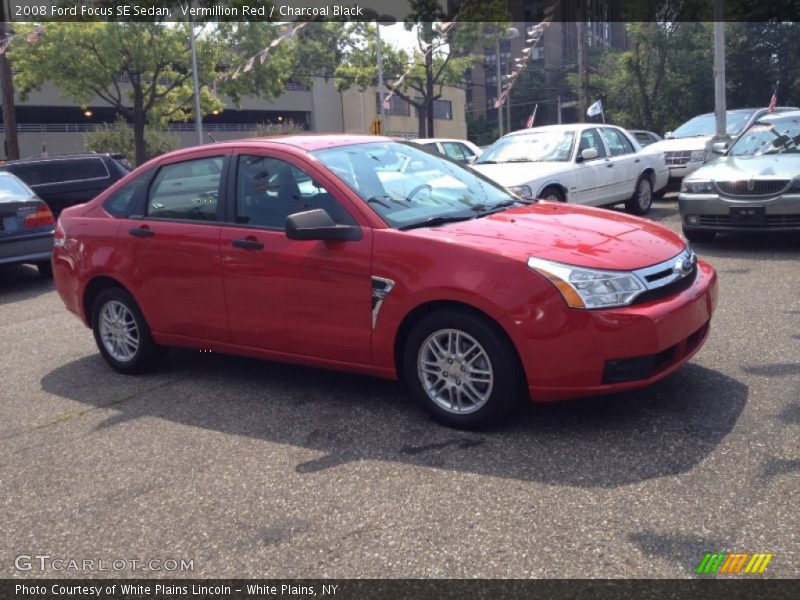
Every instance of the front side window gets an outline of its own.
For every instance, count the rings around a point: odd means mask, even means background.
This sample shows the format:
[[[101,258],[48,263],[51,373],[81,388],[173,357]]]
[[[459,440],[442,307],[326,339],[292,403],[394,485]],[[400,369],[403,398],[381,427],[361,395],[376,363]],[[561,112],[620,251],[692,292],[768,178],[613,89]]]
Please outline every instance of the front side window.
[[[218,195],[224,158],[220,156],[197,159],[166,165],[160,169],[151,186],[148,200],[147,217],[186,220],[213,221],[217,219]]]
[[[447,221],[476,218],[518,203],[517,199],[495,183],[441,155],[429,153],[411,143],[375,142],[319,150],[313,153],[325,166],[348,186],[390,226],[403,229],[430,224],[441,224]]]
[[[587,149],[596,149],[598,154],[598,158],[604,157],[608,156],[603,143],[601,137],[596,129],[587,129],[582,132],[579,149],[579,153]]]
[[[356,225],[354,219],[326,189],[303,170],[283,160],[265,156],[241,155],[238,160],[236,180],[236,210],[235,219],[238,224],[284,230],[287,217],[294,213],[323,208],[337,224]]]

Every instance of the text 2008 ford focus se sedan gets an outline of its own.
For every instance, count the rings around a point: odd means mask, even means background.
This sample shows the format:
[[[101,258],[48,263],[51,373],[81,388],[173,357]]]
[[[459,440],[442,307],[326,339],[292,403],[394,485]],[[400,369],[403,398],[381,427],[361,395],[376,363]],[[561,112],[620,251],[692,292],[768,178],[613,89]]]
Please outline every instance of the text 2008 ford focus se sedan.
[[[480,427],[503,416],[521,397],[549,401],[646,387],[684,364],[705,342],[716,300],[716,274],[674,233],[648,221],[600,209],[520,200],[489,180],[447,158],[387,138],[338,135],[288,137],[227,143],[174,152],[151,161],[87,204],[65,209],[57,223],[53,261],[57,288],[67,307],[92,328],[101,354],[118,372],[135,373],[154,367],[167,346],[191,347],[404,379],[426,409],[441,422],[458,427]]]

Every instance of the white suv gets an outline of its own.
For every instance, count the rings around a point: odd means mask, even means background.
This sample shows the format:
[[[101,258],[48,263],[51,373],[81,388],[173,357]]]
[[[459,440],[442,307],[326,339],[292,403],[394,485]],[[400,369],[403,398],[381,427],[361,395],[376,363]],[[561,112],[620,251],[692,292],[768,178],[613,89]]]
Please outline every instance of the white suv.
[[[663,151],[670,174],[670,181],[678,181],[700,167],[711,159],[710,145],[716,131],[715,113],[707,113],[691,119],[672,132],[667,133],[664,140],[650,145],[649,149]],[[726,132],[731,138],[735,138],[757,119],[768,112],[767,108],[750,108],[726,111]],[[773,112],[785,112],[799,109],[794,107],[776,107]]]

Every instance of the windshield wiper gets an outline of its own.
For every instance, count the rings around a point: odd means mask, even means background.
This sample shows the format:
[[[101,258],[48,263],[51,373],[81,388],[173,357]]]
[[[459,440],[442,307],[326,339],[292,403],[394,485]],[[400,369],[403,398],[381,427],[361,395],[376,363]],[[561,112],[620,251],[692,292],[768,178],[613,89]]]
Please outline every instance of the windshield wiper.
[[[474,163],[475,164],[498,164],[497,161],[491,160],[479,160]]]
[[[398,229],[402,231],[418,228],[427,227],[433,227],[445,224],[469,220],[476,218],[472,215],[466,216],[439,216],[431,217],[425,220],[401,226]]]
[[[522,200],[508,200],[490,206],[484,205],[477,205],[471,208],[472,210],[479,211],[475,218],[479,218],[499,212],[501,212],[508,208],[512,207],[518,204],[526,204],[526,202]]]

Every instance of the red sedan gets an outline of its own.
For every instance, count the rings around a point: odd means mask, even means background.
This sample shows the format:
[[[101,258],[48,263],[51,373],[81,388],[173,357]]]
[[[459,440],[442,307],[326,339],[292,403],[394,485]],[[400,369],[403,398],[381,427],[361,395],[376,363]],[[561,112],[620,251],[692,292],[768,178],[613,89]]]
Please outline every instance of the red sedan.
[[[64,210],[56,227],[53,266],[57,288],[67,307],[92,328],[100,352],[113,369],[134,374],[154,367],[168,346],[191,347],[403,379],[435,418],[454,427],[479,427],[504,416],[520,397],[549,401],[646,387],[682,366],[705,342],[717,296],[716,273],[675,233],[649,221],[601,209],[522,200],[472,170],[413,145],[379,137],[322,135],[239,141],[177,151],[148,162],[89,203]]]

